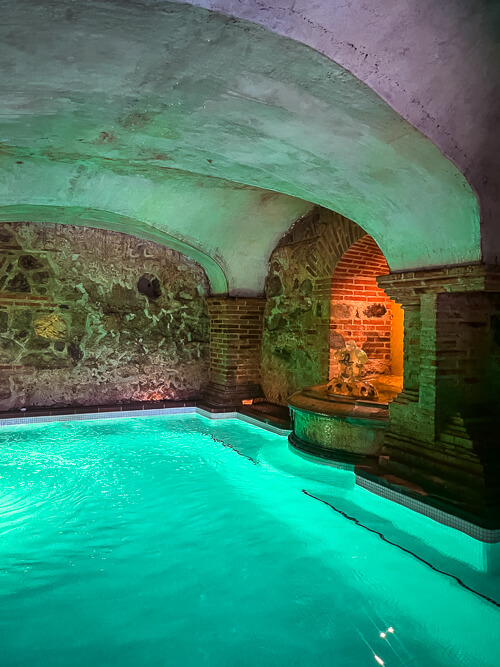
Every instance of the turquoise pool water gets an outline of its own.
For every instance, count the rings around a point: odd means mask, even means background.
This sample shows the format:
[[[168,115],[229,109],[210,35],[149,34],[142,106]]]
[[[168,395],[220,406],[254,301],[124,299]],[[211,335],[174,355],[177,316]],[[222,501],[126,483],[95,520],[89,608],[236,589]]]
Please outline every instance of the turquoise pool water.
[[[397,540],[398,523],[415,514],[355,487],[352,473],[311,464],[288,451],[286,439],[233,420],[210,421],[197,415],[150,417],[3,427],[0,435],[0,665],[37,667],[180,666],[202,665],[222,667],[313,666],[498,666],[500,662],[500,609],[480,595],[500,599],[498,578],[449,558],[449,547],[474,555],[475,541],[421,517],[417,530],[436,532],[436,544],[427,548],[428,564],[340,514],[356,517],[373,530],[392,531],[390,540]],[[429,566],[453,572],[479,595]]]

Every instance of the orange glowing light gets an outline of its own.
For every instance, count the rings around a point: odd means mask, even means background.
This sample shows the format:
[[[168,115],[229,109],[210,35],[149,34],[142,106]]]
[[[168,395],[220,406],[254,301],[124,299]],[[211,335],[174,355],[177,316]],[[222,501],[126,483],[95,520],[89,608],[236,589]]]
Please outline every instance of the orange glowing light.
[[[152,401],[163,400],[168,397],[166,397],[163,391],[157,390],[151,390],[147,391],[139,392],[135,394],[134,399],[140,401]]]
[[[252,405],[253,403],[253,399],[242,399],[241,402],[244,405]]]

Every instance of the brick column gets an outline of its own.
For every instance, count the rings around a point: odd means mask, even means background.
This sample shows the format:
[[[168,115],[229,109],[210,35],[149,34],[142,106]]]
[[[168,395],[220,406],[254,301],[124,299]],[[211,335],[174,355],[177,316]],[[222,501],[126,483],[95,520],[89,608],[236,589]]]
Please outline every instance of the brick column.
[[[313,303],[316,304],[314,315],[314,326],[307,330],[305,342],[307,346],[311,347],[316,346],[318,353],[318,364],[320,376],[317,381],[327,383],[330,378],[330,314],[331,288],[331,276],[326,277],[316,279],[313,284]]]
[[[265,298],[228,298],[212,297],[207,300],[211,322],[210,339],[210,376],[205,398],[212,403],[220,405],[241,405],[241,400],[261,396],[260,373],[263,319]]]
[[[476,265],[396,274],[380,277],[378,283],[392,298],[403,306],[405,314],[404,365],[404,385],[402,394],[389,406],[390,425],[386,434],[380,461],[391,472],[419,484],[431,495],[459,513],[469,514],[484,525],[500,524],[500,448],[497,443],[498,408],[500,397],[500,267]]]

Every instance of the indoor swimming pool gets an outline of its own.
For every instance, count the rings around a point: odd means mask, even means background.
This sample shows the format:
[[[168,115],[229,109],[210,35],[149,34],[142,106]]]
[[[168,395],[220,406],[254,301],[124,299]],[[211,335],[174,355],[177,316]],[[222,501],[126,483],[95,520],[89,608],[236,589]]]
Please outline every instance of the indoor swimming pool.
[[[488,570],[478,541],[358,487],[353,473],[304,460],[289,450],[286,438],[234,419],[212,420],[192,414],[2,426],[0,433],[0,664],[4,667],[127,667],[138,666],[281,667],[443,666],[498,667],[500,660],[500,576]]]

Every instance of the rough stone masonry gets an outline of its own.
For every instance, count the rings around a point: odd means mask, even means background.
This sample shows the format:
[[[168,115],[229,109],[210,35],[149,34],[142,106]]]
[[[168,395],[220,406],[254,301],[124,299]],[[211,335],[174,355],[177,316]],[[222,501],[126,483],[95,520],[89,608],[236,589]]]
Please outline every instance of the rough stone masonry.
[[[58,406],[124,403],[138,400],[179,399],[198,398],[208,377],[209,343],[209,320],[205,297],[208,291],[208,281],[202,267],[182,255],[160,245],[115,232],[73,226],[23,223],[0,224],[0,410],[35,406]]]

